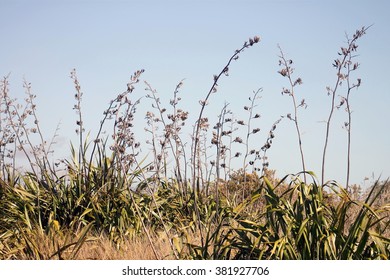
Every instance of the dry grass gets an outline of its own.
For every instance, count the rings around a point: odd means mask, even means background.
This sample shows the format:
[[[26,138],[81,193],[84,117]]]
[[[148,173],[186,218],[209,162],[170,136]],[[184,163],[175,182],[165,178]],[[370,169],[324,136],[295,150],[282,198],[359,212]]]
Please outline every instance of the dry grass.
[[[138,235],[136,238],[128,238],[123,240],[120,245],[113,243],[107,235],[88,235],[83,245],[74,256],[74,245],[58,254],[58,251],[63,245],[77,243],[80,237],[79,235],[75,235],[71,238],[67,238],[60,234],[49,234],[34,232],[30,237],[30,241],[37,245],[37,250],[41,255],[41,259],[49,259],[56,260],[60,259],[65,260],[73,259],[78,260],[153,260],[157,259],[147,238]],[[175,259],[168,241],[166,237],[162,236],[153,238],[153,244],[159,256],[159,259],[170,260]],[[25,260],[31,259],[31,254],[21,251],[16,255],[16,259]]]

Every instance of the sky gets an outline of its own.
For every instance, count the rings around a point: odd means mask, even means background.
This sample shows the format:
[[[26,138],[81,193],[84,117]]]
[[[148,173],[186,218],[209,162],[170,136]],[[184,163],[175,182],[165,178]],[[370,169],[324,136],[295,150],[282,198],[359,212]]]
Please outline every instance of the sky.
[[[362,78],[362,87],[351,93],[352,129],[351,183],[366,185],[368,179],[386,178],[390,176],[390,134],[388,122],[390,118],[390,91],[388,82],[390,59],[388,48],[390,44],[389,19],[390,1],[353,1],[252,1],[248,0],[236,1],[173,1],[40,1],[0,0],[0,35],[0,76],[9,76],[10,94],[22,102],[24,97],[23,80],[30,82],[36,98],[40,126],[50,140],[59,124],[59,128],[55,153],[60,157],[69,155],[69,142],[77,142],[75,131],[76,114],[73,109],[75,89],[69,73],[75,67],[83,94],[83,110],[86,129],[94,135],[110,100],[126,89],[126,85],[135,70],[146,69],[134,94],[136,99],[145,95],[143,80],[150,83],[167,107],[177,84],[184,78],[181,105],[195,119],[200,109],[199,101],[205,97],[212,83],[214,74],[218,74],[229,58],[249,37],[260,36],[261,42],[246,50],[230,67],[229,76],[220,79],[218,92],[212,96],[204,114],[212,120],[216,118],[226,102],[235,115],[247,117],[243,107],[248,104],[248,99],[257,89],[263,88],[256,109],[262,117],[256,124],[262,132],[251,139],[251,146],[262,147],[273,123],[281,116],[293,112],[291,98],[281,95],[282,88],[288,86],[288,81],[278,74],[279,45],[286,56],[294,61],[295,75],[303,80],[303,84],[296,89],[297,100],[305,99],[308,108],[298,110],[307,170],[311,170],[320,178],[322,153],[325,136],[325,121],[329,113],[330,100],[325,87],[334,85],[337,76],[332,64],[342,46],[346,45],[346,35],[352,36],[358,28],[373,25],[358,43],[358,58],[361,67],[354,73],[354,78]],[[281,176],[302,171],[294,123],[284,119],[275,132],[274,144],[268,153],[270,165]],[[346,132],[342,127],[348,115],[342,110],[338,110],[333,119],[327,157],[326,179],[333,179],[343,184],[346,176]],[[137,114],[137,135],[144,138],[145,112],[151,109],[151,101],[143,98]],[[346,94],[344,88],[337,94]],[[190,132],[192,123],[188,122]]]

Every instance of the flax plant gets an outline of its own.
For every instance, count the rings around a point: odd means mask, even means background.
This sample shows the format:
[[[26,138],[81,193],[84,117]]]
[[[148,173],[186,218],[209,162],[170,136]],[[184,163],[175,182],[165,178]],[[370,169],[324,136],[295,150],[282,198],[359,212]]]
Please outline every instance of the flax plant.
[[[334,182],[327,183],[332,193],[324,192],[324,186],[319,185],[313,173],[308,171],[307,175],[312,178],[312,183],[306,184],[299,179],[299,174],[291,176],[286,176],[275,185],[264,177],[264,187],[253,193],[251,200],[236,208],[237,213],[234,217],[239,226],[232,228],[231,243],[236,252],[235,258],[242,259],[295,259],[327,260],[364,259],[387,259],[390,251],[390,239],[382,234],[389,224],[388,217],[382,215],[387,206],[375,208],[373,203],[377,200],[376,190],[383,187],[385,183],[376,182],[364,202],[351,199],[346,191]],[[264,197],[265,207],[258,220],[248,220],[242,215],[240,210]],[[352,211],[357,211],[356,217],[351,221],[347,220]],[[330,204],[330,197],[335,197]],[[290,178],[290,182],[286,181]]]
[[[247,167],[247,161],[249,156],[251,155],[255,155],[254,159],[251,161],[249,161],[249,165],[253,166],[252,167],[252,172],[259,171],[254,165],[255,165],[255,160],[258,159],[259,152],[254,149],[250,149],[250,136],[256,134],[261,131],[259,127],[254,128],[253,129],[251,125],[253,120],[256,119],[260,118],[260,114],[253,111],[257,107],[256,100],[260,98],[258,95],[262,90],[261,88],[253,92],[253,97],[249,97],[250,105],[248,106],[244,106],[244,110],[249,112],[248,113],[247,128],[246,134],[245,147],[245,153],[243,161],[243,170],[245,171]],[[244,184],[245,182],[246,181],[244,177]],[[246,175],[246,171],[244,175],[245,177]]]
[[[346,47],[341,47],[341,52],[338,52],[339,59],[334,60],[333,66],[336,70],[336,76],[337,78],[334,87],[332,88],[328,86],[327,91],[328,96],[331,96],[331,105],[328,117],[326,123],[326,128],[325,139],[322,156],[321,183],[324,184],[325,182],[325,172],[326,156],[330,134],[330,129],[331,123],[336,105],[336,95],[339,89],[342,85],[345,80],[349,81],[349,75],[351,71],[351,59],[356,55],[352,55],[357,52],[358,45],[356,44],[359,39],[366,34],[366,32],[370,26],[368,27],[363,27],[355,32],[352,38],[348,38]],[[348,130],[348,144],[347,161],[348,159],[347,168],[347,183],[349,185],[350,153],[350,130]],[[349,83],[347,93],[349,99],[349,93],[352,88]],[[348,126],[350,123],[351,113],[349,112],[349,119]],[[360,84],[359,80],[358,82],[359,86]],[[346,186],[348,189],[348,185]]]
[[[350,179],[351,159],[351,139],[352,117],[352,113],[350,101],[350,94],[353,89],[358,89],[361,84],[361,78],[357,78],[356,82],[351,82],[351,74],[359,68],[359,63],[352,60],[358,55],[353,55],[352,52],[356,51],[357,45],[356,45],[350,50],[341,47],[342,54],[347,53],[348,55],[347,60],[346,58],[345,64],[346,70],[344,79],[346,80],[347,86],[347,91],[345,96],[341,96],[341,100],[339,105],[336,107],[339,109],[345,105],[345,110],[347,113],[347,120],[344,124],[344,128],[346,129],[347,133],[347,158],[346,179],[346,185],[345,185],[347,192],[350,188],[349,183]],[[352,39],[347,37],[347,44],[349,45]],[[356,33],[354,37],[358,35],[356,35]]]
[[[265,143],[261,148],[262,154],[259,158],[262,161],[261,176],[265,176],[268,170],[269,166],[269,162],[267,154],[267,152],[271,147],[273,143],[273,139],[275,138],[275,131],[277,127],[277,126],[282,120],[282,118],[279,118],[278,120],[274,122],[270,130],[269,131],[268,136]]]
[[[217,124],[213,127],[214,131],[213,132],[213,136],[211,142],[212,145],[215,145],[216,149],[216,154],[215,161],[213,160],[211,166],[215,166],[216,176],[215,183],[215,187],[214,194],[215,192],[216,205],[217,217],[219,217],[219,200],[220,202],[219,186],[221,179],[221,174],[220,170],[222,164],[223,167],[225,165],[219,161],[226,159],[227,150],[227,146],[222,142],[222,136],[224,133],[224,128],[225,118],[228,113],[228,104],[225,103],[218,118]],[[206,195],[209,195],[209,189],[207,184],[206,189]],[[209,181],[211,181],[211,172],[213,168],[210,169]]]
[[[152,141],[148,141],[151,143],[154,156],[155,165],[158,171],[163,164],[164,173],[164,177],[168,178],[167,169],[167,150],[168,148],[174,159],[174,175],[180,188],[183,197],[187,196],[187,169],[185,144],[182,140],[181,133],[182,128],[185,126],[189,112],[177,107],[181,99],[178,92],[183,85],[183,80],[176,85],[174,92],[173,97],[169,102],[172,108],[172,112],[167,114],[167,109],[162,107],[161,104],[160,98],[157,97],[157,91],[151,87],[150,83],[146,82],[147,87],[146,89],[149,93],[145,96],[153,100],[152,108],[157,109],[158,118],[153,112],[148,111],[146,117],[148,121],[148,126],[152,128],[145,131],[152,133]],[[157,133],[159,123],[161,123],[163,127],[163,134],[160,140],[158,141],[159,137]],[[158,146],[160,149],[158,152]]]
[[[283,68],[277,72],[282,76],[287,78],[289,83],[290,88],[283,88],[282,95],[287,95],[291,97],[293,104],[293,116],[291,113],[287,114],[287,118],[292,121],[293,121],[296,129],[298,139],[298,143],[301,157],[301,161],[303,172],[304,180],[306,183],[306,170],[305,161],[302,142],[302,137],[299,124],[298,117],[298,108],[301,107],[307,108],[307,104],[305,103],[305,99],[302,99],[299,105],[296,99],[295,88],[303,83],[300,77],[293,79],[294,68],[292,68],[293,61],[291,59],[287,59],[284,54],[280,46],[278,46],[280,51],[280,56],[279,65]]]
[[[211,167],[209,177],[211,181],[212,175],[212,171],[215,167],[216,178],[215,187],[215,192],[219,192],[219,185],[224,181],[225,188],[225,192],[229,194],[229,190],[226,183],[230,175],[232,169],[231,164],[233,158],[237,158],[242,154],[238,151],[233,157],[232,152],[232,144],[233,142],[232,135],[235,130],[238,130],[234,126],[233,115],[229,108],[229,103],[225,103],[218,117],[218,121],[213,128],[212,135],[211,143],[216,149],[215,159],[211,160],[210,163]],[[208,187],[206,190],[206,195],[210,194]],[[222,177],[221,170],[223,170],[224,174],[223,180]],[[225,140],[226,136],[228,139],[228,145]]]
[[[74,98],[75,96],[76,103],[73,108],[77,114],[78,118],[76,122],[77,127],[75,131],[79,138],[79,145],[78,162],[78,166],[79,170],[78,171],[80,174],[80,180],[84,179],[84,175],[86,174],[85,157],[85,151],[86,147],[84,145],[84,134],[85,130],[83,122],[81,103],[82,99],[83,93],[81,90],[81,87],[77,77],[76,70],[77,69],[73,69],[71,72],[71,76],[70,76],[73,81],[76,92]],[[84,182],[80,181],[80,185]]]
[[[192,187],[195,193],[195,206],[197,203],[197,194],[200,190],[201,170],[201,161],[199,152],[200,150],[200,143],[201,131],[205,129],[208,125],[208,119],[203,117],[203,114],[212,93],[217,93],[218,82],[222,75],[227,76],[229,71],[229,67],[232,61],[238,59],[240,54],[246,49],[256,44],[260,41],[260,37],[256,36],[254,38],[250,38],[249,41],[245,41],[242,47],[236,50],[218,75],[214,75],[213,83],[204,100],[200,101],[201,108],[196,122],[194,128],[193,136],[192,153]],[[200,229],[202,243],[204,242],[202,230]],[[197,213],[199,220],[199,212],[196,208],[195,210]]]
[[[15,101],[9,97],[9,75],[1,80],[1,95],[0,104],[0,142],[0,150],[1,178],[5,178],[8,174],[11,180],[15,177],[15,172],[16,166],[15,159],[17,148],[17,142],[14,128],[11,124],[16,122],[16,118],[15,114],[9,114],[10,108]]]
[[[203,116],[204,111],[209,101],[211,94],[217,92],[218,83],[222,75],[227,76],[229,71],[229,67],[232,61],[237,60],[242,52],[247,48],[252,46],[260,41],[260,37],[256,36],[254,38],[250,38],[249,42],[245,41],[243,46],[235,51],[221,71],[218,75],[214,75],[214,80],[212,85],[204,100],[200,100],[201,108],[196,123],[194,127],[193,139],[192,154],[192,172],[193,174],[192,179],[193,189],[199,190],[199,172],[200,168],[198,160],[199,158],[199,149],[200,133],[205,124],[206,120]]]

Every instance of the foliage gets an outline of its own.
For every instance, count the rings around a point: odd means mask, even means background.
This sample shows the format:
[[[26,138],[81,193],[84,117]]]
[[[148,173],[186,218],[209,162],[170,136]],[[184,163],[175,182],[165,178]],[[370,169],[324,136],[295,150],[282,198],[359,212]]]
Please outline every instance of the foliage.
[[[1,81],[0,105],[0,259],[72,259],[85,258],[85,249],[107,238],[117,252],[124,250],[130,240],[143,240],[155,259],[387,259],[390,254],[388,181],[374,183],[368,193],[363,193],[359,186],[341,186],[332,181],[319,183],[313,173],[308,171],[304,159],[297,109],[306,105],[305,101],[296,102],[296,86],[302,83],[302,79],[292,80],[292,61],[285,58],[281,50],[280,75],[288,78],[291,87],[282,91],[293,99],[294,114],[286,117],[294,122],[297,132],[303,172],[278,179],[269,166],[267,152],[272,146],[277,126],[284,117],[274,122],[263,145],[259,145],[260,129],[257,125],[261,115],[256,111],[260,90],[254,91],[244,109],[247,119],[235,118],[227,103],[222,109],[214,126],[206,114],[206,107],[223,76],[228,76],[231,65],[247,49],[260,42],[260,37],[255,36],[234,52],[220,72],[214,78],[205,99],[200,101],[200,111],[195,121],[189,145],[183,135],[190,113],[180,107],[182,80],[177,86],[167,108],[162,103],[155,89],[146,81],[147,100],[152,101],[152,110],[146,113],[146,133],[151,136],[146,143],[150,148],[151,159],[141,154],[141,142],[134,133],[135,114],[142,98],[136,98],[134,92],[144,70],[136,71],[130,78],[126,90],[110,101],[96,134],[87,133],[83,118],[82,89],[75,70],[70,73],[75,89],[75,103],[77,144],[71,144],[69,158],[52,161],[52,153],[58,131],[48,144],[40,129],[34,95],[30,84],[25,81],[26,103],[20,104],[9,96],[8,76]],[[358,68],[344,63],[352,60],[351,53],[356,51],[355,42],[366,32],[364,27],[348,42],[351,49],[342,48],[343,62],[337,62],[339,88],[341,79],[349,81],[349,75],[340,76],[343,70],[340,65],[345,64],[348,73]],[[27,160],[28,168],[21,169],[15,160],[22,155]],[[349,106],[349,92],[356,86],[349,84],[344,102]],[[107,126],[112,133],[108,136],[102,136]],[[167,246],[161,246],[155,240],[165,240]],[[238,169],[233,168],[233,162],[239,162]],[[348,143],[352,134],[348,128]],[[322,157],[324,162],[327,143]],[[348,144],[348,159],[350,155],[350,144]],[[331,93],[335,96],[337,87]],[[327,129],[326,141],[330,135]]]

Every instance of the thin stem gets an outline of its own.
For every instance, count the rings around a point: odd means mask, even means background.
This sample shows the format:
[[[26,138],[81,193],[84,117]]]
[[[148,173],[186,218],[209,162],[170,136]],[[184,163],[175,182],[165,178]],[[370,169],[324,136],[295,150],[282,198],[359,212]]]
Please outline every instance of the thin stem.
[[[346,188],[347,192],[349,190],[350,170],[351,162],[350,164],[351,158],[351,120],[352,122],[351,111],[349,101],[349,96],[350,88],[348,91],[347,97],[348,96],[346,100],[346,104],[348,115],[347,138],[347,163],[346,182]]]
[[[204,111],[208,101],[211,94],[216,91],[217,84],[221,76],[228,73],[229,67],[232,61],[238,59],[238,55],[246,48],[254,44],[259,42],[260,38],[256,36],[254,39],[250,39],[250,43],[245,42],[243,46],[239,49],[235,51],[235,53],[231,56],[226,64],[218,75],[214,76],[214,81],[210,89],[205,98],[201,103],[201,109],[198,117],[196,123],[194,136],[193,155],[193,180],[192,184],[194,189],[199,182],[197,182],[199,178],[197,178],[196,169],[197,171],[196,164],[196,158],[198,154],[199,136],[201,125],[201,120],[203,116]]]
[[[261,88],[254,92],[254,93],[253,97],[248,99],[251,101],[250,107],[244,107],[244,109],[249,111],[249,112],[246,137],[245,144],[245,153],[243,163],[243,185],[245,186],[242,190],[242,197],[245,197],[245,193],[247,184],[247,174],[246,170],[247,166],[247,161],[249,154],[249,141],[250,137],[253,133],[257,133],[252,130],[251,125],[253,117],[253,111],[256,106],[255,102],[258,97],[257,96],[262,90]],[[252,174],[254,171],[254,161],[248,163],[253,165],[252,170]]]
[[[281,53],[280,57],[281,61],[279,62],[284,68],[279,72],[282,76],[287,77],[290,85],[290,89],[284,89],[282,94],[288,94],[292,99],[294,111],[294,117],[292,118],[290,114],[286,116],[294,122],[297,134],[299,147],[301,158],[301,162],[303,170],[304,181],[306,185],[306,170],[304,156],[301,134],[298,119],[298,107],[308,106],[304,103],[304,98],[299,105],[297,104],[294,90],[296,85],[301,84],[302,80],[299,78],[293,82],[292,78],[293,68],[289,67],[293,63],[291,59],[287,61],[282,50],[279,45],[280,54]]]
[[[351,70],[352,60],[352,55],[350,52],[347,65],[347,78],[346,76],[348,90],[347,93],[345,100],[347,113],[348,113],[348,122],[344,124],[347,130],[347,161],[346,182],[346,187],[345,185],[347,192],[349,189],[350,174],[351,160],[351,131],[352,113],[350,105],[350,94],[352,89],[357,88],[360,86],[361,81],[359,78],[357,84],[352,84],[351,86],[350,80],[350,76],[351,72],[356,70],[357,69],[359,64],[357,63],[353,64],[353,68]]]
[[[341,53],[338,53],[341,58],[335,60],[333,65],[337,70],[337,79],[334,88],[332,89],[328,87],[328,95],[332,95],[331,103],[331,107],[326,124],[326,129],[325,140],[322,157],[321,178],[321,184],[324,185],[325,181],[325,166],[326,156],[329,138],[331,121],[333,117],[335,106],[335,99],[337,90],[339,86],[341,86],[342,82],[345,78],[345,75],[342,73],[348,58],[352,52],[356,52],[357,47],[356,42],[360,37],[362,37],[371,26],[367,27],[362,27],[361,29],[356,31],[352,39],[348,40],[348,44],[347,48],[341,48]]]

